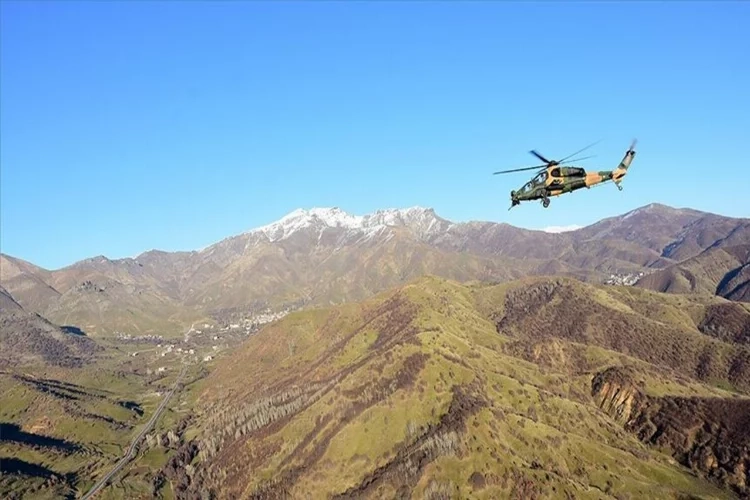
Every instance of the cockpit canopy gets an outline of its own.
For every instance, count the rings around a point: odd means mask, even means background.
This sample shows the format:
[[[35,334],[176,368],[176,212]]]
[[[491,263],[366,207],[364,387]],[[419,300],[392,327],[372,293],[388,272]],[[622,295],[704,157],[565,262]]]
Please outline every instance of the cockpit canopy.
[[[585,169],[578,167],[556,167],[551,170],[550,174],[553,178],[562,177],[581,177],[586,175]]]
[[[533,178],[531,182],[535,185],[541,185],[545,183],[547,179],[547,171],[545,170],[538,174]]]
[[[544,185],[547,179],[547,171],[545,170],[538,174],[517,191],[518,194],[524,194],[528,193],[538,186]]]

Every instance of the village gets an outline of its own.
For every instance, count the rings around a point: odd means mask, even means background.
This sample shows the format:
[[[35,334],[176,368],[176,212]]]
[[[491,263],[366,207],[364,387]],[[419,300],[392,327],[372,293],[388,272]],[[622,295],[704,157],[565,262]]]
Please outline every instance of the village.
[[[614,273],[610,274],[609,278],[605,280],[605,284],[609,285],[632,286],[636,284],[644,275],[644,272],[639,272],[637,273]]]
[[[161,335],[149,335],[135,336],[118,332],[117,340],[131,344],[150,344],[155,347],[134,351],[129,354],[133,357],[146,356],[155,356],[156,369],[147,369],[148,374],[161,374],[169,370],[172,363],[177,360],[195,363],[208,363],[214,360],[219,353],[231,349],[264,326],[282,318],[291,312],[292,308],[286,308],[280,311],[275,311],[267,309],[255,312],[249,312],[244,315],[235,315],[230,322],[192,324],[181,340],[165,340]]]

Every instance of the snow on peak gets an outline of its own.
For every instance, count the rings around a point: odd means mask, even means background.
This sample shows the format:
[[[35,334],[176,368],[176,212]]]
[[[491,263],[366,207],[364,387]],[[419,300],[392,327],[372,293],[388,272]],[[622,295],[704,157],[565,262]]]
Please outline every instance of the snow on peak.
[[[382,209],[363,217],[365,224],[371,225],[408,226],[425,220],[437,218],[433,210],[418,206],[402,209]]]
[[[342,228],[352,230],[380,230],[387,226],[406,226],[415,229],[420,233],[433,226],[439,220],[432,209],[417,206],[403,209],[383,209],[363,216],[350,214],[337,207],[324,208],[296,209],[275,222],[255,229],[249,232],[256,234],[260,233],[265,234],[271,242],[283,239],[300,230],[310,228],[321,230],[328,228]]]
[[[345,227],[352,228],[361,226],[361,217],[351,215],[336,207],[330,208],[297,209],[284,217],[277,223],[287,224],[290,223],[299,223],[308,224],[312,222],[319,222],[330,227]]]
[[[322,228],[329,227],[342,227],[351,229],[361,227],[361,217],[353,216],[341,210],[337,207],[323,208],[298,209],[286,215],[277,221],[250,231],[250,233],[263,233],[272,241],[274,241],[286,238],[295,232],[310,227]]]
[[[623,216],[622,215],[621,220],[625,220],[629,218],[645,211],[647,207],[641,207],[628,212]]]
[[[566,226],[550,226],[543,229],[544,232],[551,233],[558,233],[574,231],[582,228],[584,226],[576,225],[570,225]]]
[[[650,213],[657,212],[665,208],[670,208],[664,206],[657,203],[651,203],[649,204],[632,210],[621,216],[621,220],[625,220],[635,215],[643,213]]]

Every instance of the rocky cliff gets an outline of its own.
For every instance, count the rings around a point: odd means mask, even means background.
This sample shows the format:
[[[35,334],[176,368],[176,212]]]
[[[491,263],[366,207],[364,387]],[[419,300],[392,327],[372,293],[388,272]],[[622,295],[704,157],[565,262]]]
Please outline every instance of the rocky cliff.
[[[612,368],[597,374],[592,381],[592,393],[598,406],[613,418],[625,426],[631,425],[636,417],[640,415],[646,399],[635,383],[632,374],[624,368]]]
[[[683,465],[722,486],[732,490],[743,498],[750,497],[750,400],[743,398],[715,398],[655,397],[646,395],[635,381],[632,372],[620,367],[615,367],[596,374],[592,380],[592,396],[599,408],[618,421],[629,431],[637,435],[641,441],[667,451]]]

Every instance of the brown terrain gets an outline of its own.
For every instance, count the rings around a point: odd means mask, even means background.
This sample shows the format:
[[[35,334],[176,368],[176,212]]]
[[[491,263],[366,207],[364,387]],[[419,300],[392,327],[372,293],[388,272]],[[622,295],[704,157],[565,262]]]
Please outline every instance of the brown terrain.
[[[750,392],[750,353],[746,331],[750,313],[743,306],[720,300],[707,302],[705,296],[662,296],[656,293],[623,287],[613,288],[604,298],[592,293],[585,293],[584,284],[562,278],[544,280],[508,294],[503,315],[496,326],[517,339],[518,348],[544,350],[550,348],[549,339],[557,339],[617,351],[687,376],[732,388],[742,392]]]
[[[397,214],[385,210],[366,216],[362,227],[337,227],[312,214],[297,215],[295,230],[282,235],[284,220],[264,231],[252,231],[226,239],[200,251],[170,253],[153,250],[132,258],[112,260],[99,256],[54,271],[46,270],[14,257],[0,255],[0,278],[4,286],[23,307],[59,323],[74,325],[94,335],[121,332],[133,334],[178,333],[194,322],[218,316],[223,311],[320,305],[362,299],[428,273],[461,281],[505,282],[530,275],[567,275],[591,282],[602,282],[612,274],[646,272],[639,286],[661,291],[715,293],[734,300],[747,300],[747,243],[750,239],[750,221],[653,204],[570,233],[554,234],[522,229],[507,224],[484,222],[453,223],[440,217],[431,209],[408,209]],[[330,208],[336,216],[344,213]]]
[[[25,311],[1,285],[0,288],[0,368],[6,368],[24,364],[45,363],[55,366],[68,367],[80,366],[87,361],[100,349],[93,340],[89,339],[81,332],[74,328],[63,328],[50,322],[37,314]]]
[[[677,293],[713,293],[735,301],[750,302],[750,244],[740,244],[728,246],[713,246],[693,257],[647,276],[638,282],[637,286],[664,292]]]
[[[666,450],[682,464],[722,486],[730,488],[744,498],[750,494],[750,399],[690,397],[653,397],[643,394],[634,382],[632,374],[621,368],[611,368],[596,375],[592,382],[592,395],[600,407],[645,443]]]
[[[179,437],[182,444],[155,484],[171,483],[180,497],[257,498],[392,498],[518,498],[607,496],[641,498],[717,497],[746,494],[747,413],[750,390],[750,351],[741,338],[701,332],[710,323],[718,333],[750,320],[750,313],[740,306],[724,320],[715,306],[738,306],[722,298],[703,295],[670,295],[629,287],[594,286],[570,278],[528,278],[499,285],[465,286],[435,278],[424,278],[362,302],[295,313],[256,334],[207,377],[194,413],[193,438]],[[628,368],[638,372],[640,381],[614,384]],[[695,472],[710,480],[701,483]]]

